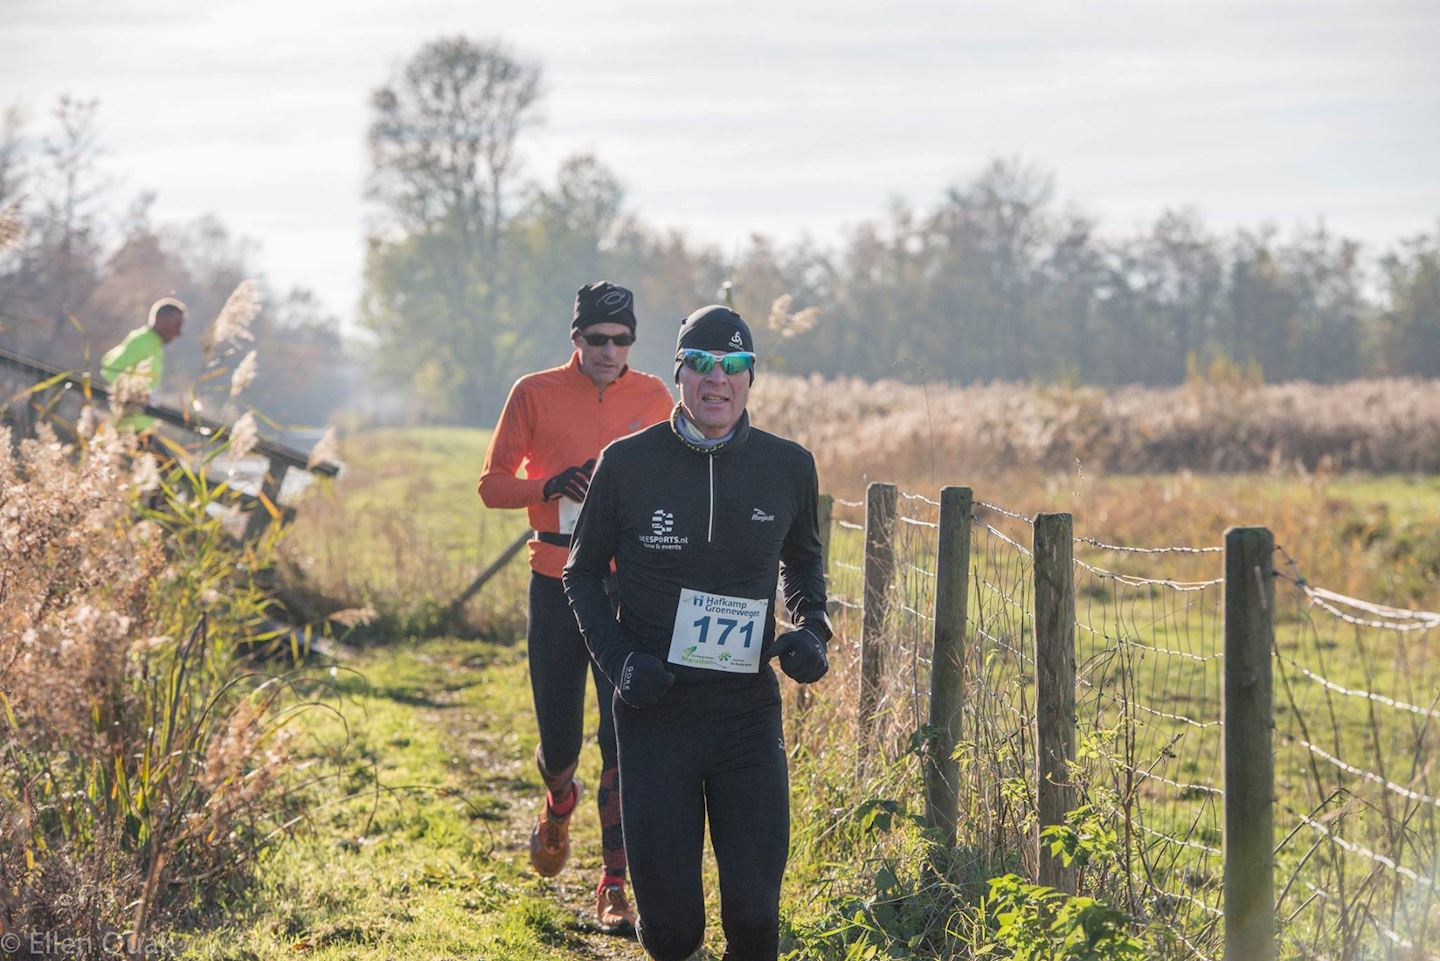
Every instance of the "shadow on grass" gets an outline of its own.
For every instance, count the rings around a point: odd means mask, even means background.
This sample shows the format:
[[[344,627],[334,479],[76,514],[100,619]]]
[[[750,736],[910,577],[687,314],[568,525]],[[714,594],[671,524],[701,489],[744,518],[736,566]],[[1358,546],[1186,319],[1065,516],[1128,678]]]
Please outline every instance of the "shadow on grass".
[[[282,557],[277,565],[265,573],[268,590],[275,599],[279,618],[291,624],[328,625],[343,643],[354,648],[377,648],[400,642],[449,637],[510,647],[525,636],[526,620],[523,605],[492,604],[482,597],[472,598],[467,604],[456,606],[454,597],[438,597],[426,592],[418,596],[397,591],[384,591],[366,601],[342,584],[331,584],[329,590],[318,580],[307,576],[297,564]],[[335,617],[342,612],[351,614],[366,610],[367,617],[349,618],[355,626],[342,626]],[[508,585],[494,584],[486,590],[501,591]]]
[[[423,682],[390,684],[366,674],[346,673],[335,677],[323,687],[327,694],[347,698],[371,697],[383,699],[411,707],[438,709],[453,707],[455,703],[448,695],[478,686],[484,682],[478,678],[431,685]]]

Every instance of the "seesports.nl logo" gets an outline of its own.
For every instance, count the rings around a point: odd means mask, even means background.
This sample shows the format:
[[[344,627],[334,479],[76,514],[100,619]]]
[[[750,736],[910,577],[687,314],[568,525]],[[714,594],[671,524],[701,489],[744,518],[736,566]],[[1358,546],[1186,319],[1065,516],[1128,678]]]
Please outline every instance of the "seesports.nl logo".
[[[653,550],[679,550],[688,543],[688,537],[674,536],[674,513],[658,507],[651,515],[651,526],[653,533],[639,535],[639,540],[643,546]]]

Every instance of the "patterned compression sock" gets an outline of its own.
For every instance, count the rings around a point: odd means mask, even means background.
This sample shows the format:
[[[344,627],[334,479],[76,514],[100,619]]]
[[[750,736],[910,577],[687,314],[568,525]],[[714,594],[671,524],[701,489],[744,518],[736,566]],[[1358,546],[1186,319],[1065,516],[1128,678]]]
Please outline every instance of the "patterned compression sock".
[[[551,773],[545,764],[541,745],[537,744],[535,752],[535,762],[543,783],[547,789],[547,805],[552,812],[562,816],[568,814],[573,808],[578,793],[574,780],[577,763],[573,763],[557,773]]]
[[[597,794],[597,801],[602,832],[602,856],[605,878],[612,878],[623,883],[626,877],[627,861],[621,822],[621,799],[618,767],[610,767],[601,772]],[[602,887],[605,882],[602,877]]]
[[[578,790],[572,780],[569,788],[565,793],[562,801],[557,801],[553,792],[547,791],[547,807],[552,814],[561,817],[566,817],[573,811],[578,799]]]

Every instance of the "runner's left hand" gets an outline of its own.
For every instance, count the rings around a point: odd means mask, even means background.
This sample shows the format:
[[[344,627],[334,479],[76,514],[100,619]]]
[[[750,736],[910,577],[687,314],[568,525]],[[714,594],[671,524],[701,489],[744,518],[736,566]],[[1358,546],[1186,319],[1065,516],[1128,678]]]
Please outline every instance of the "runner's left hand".
[[[828,661],[825,645],[815,633],[807,628],[800,628],[777,635],[768,653],[768,657],[778,657],[783,671],[796,682],[809,684],[818,681],[828,672]]]
[[[593,457],[581,465],[568,467],[547,480],[543,489],[544,496],[547,501],[563,496],[579,503],[583,502],[588,492],[589,481],[596,462]]]

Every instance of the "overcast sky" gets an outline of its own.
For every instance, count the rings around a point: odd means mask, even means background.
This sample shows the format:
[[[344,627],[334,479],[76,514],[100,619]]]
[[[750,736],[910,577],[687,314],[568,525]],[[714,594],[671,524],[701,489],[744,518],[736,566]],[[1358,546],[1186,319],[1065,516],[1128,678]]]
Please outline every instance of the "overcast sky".
[[[923,206],[997,156],[1018,156],[1055,172],[1061,197],[1097,215],[1111,233],[1129,233],[1167,206],[1194,205],[1217,230],[1269,220],[1286,227],[1324,217],[1333,230],[1381,245],[1440,223],[1440,3],[1433,1],[1136,0],[936,2],[630,0],[622,3],[396,0],[0,0],[0,104],[25,104],[39,127],[60,92],[98,98],[108,167],[126,196],[154,188],[161,222],[211,213],[260,243],[259,267],[280,285],[307,285],[348,321],[360,288],[367,94],[424,41],[445,32],[500,38],[545,70],[544,124],[525,135],[526,173],[547,181],[565,155],[592,150],[625,181],[632,212],[731,251],[752,232],[833,241],[848,225],[878,215],[896,195]]]

